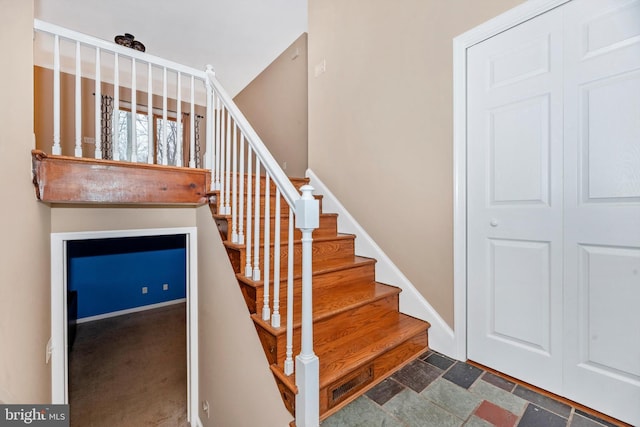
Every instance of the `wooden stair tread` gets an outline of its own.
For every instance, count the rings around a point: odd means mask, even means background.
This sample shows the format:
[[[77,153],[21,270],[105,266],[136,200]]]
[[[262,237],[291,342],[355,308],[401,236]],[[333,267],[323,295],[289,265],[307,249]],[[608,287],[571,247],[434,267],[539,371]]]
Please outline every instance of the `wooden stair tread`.
[[[303,186],[309,184],[310,180],[309,178],[295,178],[289,177],[289,179],[294,186],[298,190]],[[213,189],[209,189],[206,193],[207,196],[214,196],[219,194],[223,190]],[[260,181],[260,187],[262,193],[266,188],[265,181],[265,176],[261,174]],[[253,193],[255,190],[255,174],[250,174],[252,191]],[[270,180],[270,191],[275,193],[276,183],[272,180]],[[245,179],[245,189],[249,188]],[[233,180],[232,178],[231,182],[232,184]],[[240,181],[238,179],[238,184]]]
[[[213,218],[216,219],[229,220],[233,219],[231,214],[227,215],[224,215],[216,213],[212,213]],[[338,217],[338,213],[320,213],[319,215],[322,217]],[[288,210],[286,213],[282,213],[281,216],[282,219],[287,219],[289,215],[288,214]],[[263,221],[265,217],[263,210],[260,214],[260,220]],[[273,220],[272,216],[271,219]]]
[[[313,296],[314,305],[313,308],[313,314],[314,322],[320,321],[335,315],[386,297],[397,295],[402,291],[399,288],[377,282],[364,282],[360,279],[360,283],[353,283],[348,286],[337,286],[314,289]],[[275,336],[286,334],[285,320],[282,327],[278,328],[271,326],[270,321],[264,321],[258,313],[250,315],[255,322],[258,323],[266,330]],[[299,303],[294,306],[293,328],[298,328],[301,324],[301,308]],[[287,312],[286,301],[281,301],[280,315],[282,319],[286,319]],[[294,294],[300,295],[301,291],[298,289]]]
[[[339,339],[317,345],[314,338],[314,353],[319,357],[320,389],[333,383],[347,373],[355,370],[372,361],[381,354],[403,343],[413,336],[426,332],[430,325],[426,322],[401,313],[390,311],[382,322],[376,322],[370,333],[364,334],[358,330],[349,333]],[[291,387],[295,387],[295,374],[288,376],[284,375],[280,366],[275,364],[271,365],[272,371],[280,371],[278,377]],[[315,338],[323,332],[314,330]]]
[[[318,237],[313,239],[313,243],[322,242],[326,242],[342,240],[351,240],[355,239],[355,235],[351,234],[342,233],[338,233],[334,236],[326,236]],[[238,249],[245,249],[247,244],[242,244],[234,243],[227,240],[223,241],[223,243],[227,248]],[[281,247],[285,249],[288,243],[285,240],[284,243],[281,239]],[[302,240],[294,240],[294,245],[300,245]],[[273,238],[270,242],[270,247],[274,246]]]
[[[398,345],[413,336],[427,331],[428,323],[396,311],[390,311],[386,321],[376,321],[369,333],[364,334],[361,327],[356,329],[353,333],[346,335],[340,339],[331,341],[323,345],[318,346],[317,352],[323,355],[320,365],[321,379],[321,385],[333,382],[339,378],[346,365],[360,366],[374,359],[377,355]]]
[[[345,259],[339,262],[334,260],[330,260],[316,263],[314,263],[313,276],[331,273],[332,272],[357,267],[368,264],[375,264],[376,260],[371,258],[363,257],[355,255],[352,259]],[[237,279],[248,285],[255,287],[264,285],[263,280],[255,281],[241,273],[236,274]],[[281,282],[286,282],[288,277],[281,275],[280,278]],[[301,274],[295,274],[293,280],[301,278]],[[271,276],[271,281],[274,279]]]

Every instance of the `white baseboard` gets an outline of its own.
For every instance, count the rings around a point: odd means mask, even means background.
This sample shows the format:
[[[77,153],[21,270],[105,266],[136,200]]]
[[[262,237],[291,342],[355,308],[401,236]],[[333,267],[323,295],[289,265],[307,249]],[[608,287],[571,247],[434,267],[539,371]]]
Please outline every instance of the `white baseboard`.
[[[307,169],[306,176],[310,179],[310,183],[318,193],[323,195],[322,205],[324,212],[338,213],[338,228],[340,232],[356,235],[355,248],[358,255],[377,259],[376,268],[376,280],[383,283],[387,283],[403,289],[400,295],[400,311],[417,318],[428,321],[431,325],[429,332],[429,347],[434,350],[453,358],[457,358],[456,343],[454,332],[409,280],[366,232],[320,179],[311,169]]]
[[[159,308],[172,305],[187,302],[186,298],[178,299],[159,303],[141,306],[123,310],[87,317],[77,319],[76,324],[84,323],[123,315],[138,312]]]

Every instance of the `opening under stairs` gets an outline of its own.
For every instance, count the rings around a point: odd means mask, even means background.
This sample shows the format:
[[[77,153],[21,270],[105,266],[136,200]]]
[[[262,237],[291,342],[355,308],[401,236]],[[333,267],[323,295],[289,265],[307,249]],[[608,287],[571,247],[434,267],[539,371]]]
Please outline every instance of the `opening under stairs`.
[[[313,311],[314,351],[320,361],[320,418],[324,419],[380,382],[396,370],[425,352],[428,347],[428,323],[399,312],[399,288],[375,281],[375,260],[355,255],[355,235],[338,233],[337,226],[337,214],[322,213],[322,196],[314,196],[321,202],[320,227],[313,232]],[[245,301],[286,407],[291,413],[295,414],[295,374],[288,376],[284,373],[286,346],[286,321],[278,328],[272,327],[269,321],[263,321],[261,314],[264,292],[263,281],[244,276],[246,245],[232,243],[230,238],[231,216],[219,214],[217,203],[219,193],[210,192],[210,209],[219,229]],[[294,308],[293,357],[300,352],[301,296],[301,233],[296,228],[294,238]],[[287,299],[287,244],[281,247],[280,311],[282,319],[286,319]],[[285,242],[288,235],[288,207],[282,198],[281,219],[285,223],[281,228],[281,237]],[[271,182],[271,207],[270,230],[273,235],[275,187]],[[308,183],[308,179],[290,178],[297,189]],[[265,219],[262,215],[260,222],[260,249],[264,239]],[[263,176],[260,184],[263,204],[265,180]],[[271,271],[270,284],[274,277]]]

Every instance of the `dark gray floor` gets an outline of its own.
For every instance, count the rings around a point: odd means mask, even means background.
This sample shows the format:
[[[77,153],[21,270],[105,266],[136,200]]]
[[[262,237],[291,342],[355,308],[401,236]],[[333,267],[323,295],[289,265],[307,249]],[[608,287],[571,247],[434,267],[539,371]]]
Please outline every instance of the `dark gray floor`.
[[[455,361],[435,352],[427,352],[417,360],[406,366],[353,402],[324,421],[321,427],[457,427],[461,426],[476,427],[514,427],[601,427],[615,425],[585,413],[573,407],[506,380],[469,364]]]
[[[70,367],[69,378],[70,421],[72,427],[165,426],[187,426],[186,415],[187,374],[186,361],[186,305],[181,303],[165,307],[87,323],[79,324],[74,345],[69,354]]]

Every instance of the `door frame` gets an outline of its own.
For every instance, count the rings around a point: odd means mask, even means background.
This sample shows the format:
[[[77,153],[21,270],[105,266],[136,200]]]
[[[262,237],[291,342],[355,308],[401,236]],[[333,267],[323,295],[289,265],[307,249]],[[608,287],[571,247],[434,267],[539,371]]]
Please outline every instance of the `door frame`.
[[[198,418],[198,366],[198,320],[197,227],[179,227],[175,228],[164,228],[100,231],[51,233],[51,337],[50,342],[52,404],[68,404],[68,367],[67,324],[67,241],[78,240],[167,235],[186,235],[186,265],[187,337],[187,419],[192,422]]]
[[[467,360],[467,312],[468,308],[467,289],[467,128],[467,50],[472,46],[564,4],[572,0],[530,0],[464,33],[453,40],[453,165],[454,179],[453,198],[454,288],[454,305],[455,357],[460,360]]]

